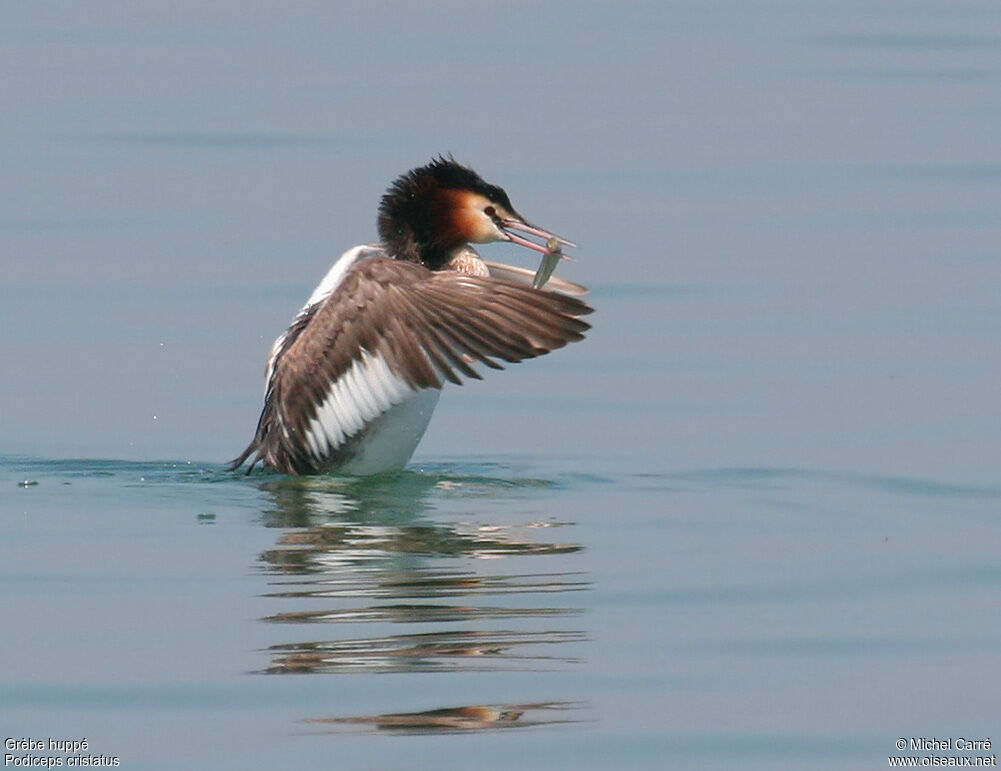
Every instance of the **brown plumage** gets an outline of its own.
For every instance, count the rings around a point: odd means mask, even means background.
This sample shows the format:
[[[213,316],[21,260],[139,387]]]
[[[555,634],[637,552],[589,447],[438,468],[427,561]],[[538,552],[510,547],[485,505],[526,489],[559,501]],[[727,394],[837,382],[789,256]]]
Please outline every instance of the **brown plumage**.
[[[460,236],[428,237],[423,218],[416,227],[407,219],[401,225],[391,218],[418,216],[425,209],[408,198],[415,189],[439,202],[467,195],[484,209],[501,210],[497,217],[516,218],[505,193],[488,198],[482,193],[500,190],[484,183],[460,190],[439,188],[415,170],[397,181],[383,202],[379,224],[388,249],[347,252],[332,270],[333,284],[326,294],[319,289],[273,350],[264,406],[253,441],[230,466],[236,468],[253,455],[251,467],[258,462],[285,473],[301,474],[350,468],[353,462],[382,471],[381,465],[401,466],[399,460],[362,462],[363,445],[375,429],[391,431],[384,423],[414,395],[468,378],[481,378],[473,363],[500,370],[502,362],[516,362],[538,356],[582,338],[589,325],[579,318],[592,310],[578,298],[558,292],[531,289],[531,273],[506,266],[493,266],[504,278],[490,277],[491,265],[481,261],[467,244],[471,225]],[[433,178],[459,178],[470,186],[472,171],[441,167],[454,162],[435,161]],[[434,214],[461,223],[480,211],[481,227],[490,226],[490,214],[472,208],[472,212]],[[447,269],[449,265],[467,264],[454,259],[457,255],[477,263],[478,276]],[[558,281],[556,285],[571,293],[582,287]]]

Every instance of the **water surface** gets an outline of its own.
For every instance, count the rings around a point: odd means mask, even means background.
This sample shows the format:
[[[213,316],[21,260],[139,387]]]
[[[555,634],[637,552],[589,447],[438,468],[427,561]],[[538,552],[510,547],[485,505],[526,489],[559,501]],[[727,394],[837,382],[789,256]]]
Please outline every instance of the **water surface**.
[[[5,108],[0,116],[0,597],[4,620],[0,715],[5,737],[82,738],[126,769],[227,768],[870,768],[882,766],[899,736],[997,738],[1001,482],[999,196],[1001,12],[990,2],[678,2],[328,6],[101,2],[83,5],[9,2],[0,39]],[[391,178],[446,151],[506,188],[520,212],[583,245],[559,273],[591,287],[594,327],[585,342],[445,394],[414,461],[404,473],[368,480],[228,474],[223,467],[250,439],[260,406],[264,360],[272,342],[342,250],[374,239],[378,197]],[[535,267],[532,256],[495,244],[484,255]]]

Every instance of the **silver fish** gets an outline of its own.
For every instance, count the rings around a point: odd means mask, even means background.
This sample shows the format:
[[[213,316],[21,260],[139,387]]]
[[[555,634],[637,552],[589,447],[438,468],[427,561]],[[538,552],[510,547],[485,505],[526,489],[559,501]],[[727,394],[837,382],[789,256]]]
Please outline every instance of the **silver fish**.
[[[533,281],[533,288],[540,289],[546,284],[553,273],[557,264],[565,257],[562,252],[560,241],[557,237],[553,236],[546,241],[546,251],[543,256]]]

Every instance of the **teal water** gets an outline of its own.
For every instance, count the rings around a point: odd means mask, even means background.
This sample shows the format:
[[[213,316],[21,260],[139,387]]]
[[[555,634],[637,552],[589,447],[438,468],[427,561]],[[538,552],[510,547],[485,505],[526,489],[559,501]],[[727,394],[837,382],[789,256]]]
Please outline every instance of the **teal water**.
[[[14,3],[6,6],[0,37],[4,108],[0,113],[0,489],[0,726],[6,738],[88,738],[91,753],[119,756],[122,769],[233,768],[872,768],[884,765],[899,737],[993,738],[998,724],[1001,552],[1001,346],[1001,151],[1001,12],[993,2],[678,2],[245,6],[235,3]],[[370,480],[229,474],[223,467],[250,439],[259,408],[268,348],[339,253],[375,237],[375,209],[384,186],[401,172],[447,151],[506,188],[520,212],[582,245],[559,273],[591,287],[594,326],[585,342],[446,393],[408,471]],[[536,267],[532,256],[494,244],[485,257]]]

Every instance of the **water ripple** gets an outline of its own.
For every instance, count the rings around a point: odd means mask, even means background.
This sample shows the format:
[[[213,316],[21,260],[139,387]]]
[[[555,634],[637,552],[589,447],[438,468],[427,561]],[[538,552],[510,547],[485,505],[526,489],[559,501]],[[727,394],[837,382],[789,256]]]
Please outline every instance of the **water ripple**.
[[[513,631],[509,630],[458,630],[411,635],[402,634],[380,637],[280,644],[267,648],[273,663],[263,672],[270,674],[389,672],[484,671],[541,671],[560,664],[577,663],[578,659],[565,655],[551,655],[540,649],[551,645],[559,650],[571,643],[584,642],[588,637],[580,630]]]
[[[317,724],[324,724],[340,730],[351,728],[373,731],[391,731],[402,734],[439,733],[466,733],[581,722],[579,714],[584,705],[577,702],[550,702],[545,703],[486,705],[474,705],[405,713],[392,713],[359,717],[315,718],[306,722]]]

